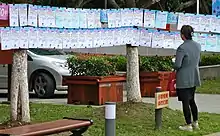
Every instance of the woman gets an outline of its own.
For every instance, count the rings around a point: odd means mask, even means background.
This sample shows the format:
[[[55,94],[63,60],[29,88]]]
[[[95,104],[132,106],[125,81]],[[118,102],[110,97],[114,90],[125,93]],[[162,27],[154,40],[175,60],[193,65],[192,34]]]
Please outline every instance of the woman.
[[[193,131],[193,128],[198,129],[199,129],[198,118],[198,110],[197,106],[195,102],[195,93],[196,87],[201,85],[199,70],[200,55],[201,49],[201,45],[196,42],[192,40],[193,34],[194,32],[192,27],[188,25],[183,25],[180,32],[181,33],[181,37],[184,42],[184,43],[179,46],[176,52],[176,58],[174,66],[174,68],[176,71],[176,89],[179,102],[180,101],[182,101],[183,111],[186,123],[187,124],[179,127],[180,130]],[[193,123],[191,120],[191,113],[193,117]]]

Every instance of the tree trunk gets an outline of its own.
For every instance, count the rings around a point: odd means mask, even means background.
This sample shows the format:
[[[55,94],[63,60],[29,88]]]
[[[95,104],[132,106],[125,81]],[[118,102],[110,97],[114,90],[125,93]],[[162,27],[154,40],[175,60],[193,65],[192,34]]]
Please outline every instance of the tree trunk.
[[[17,50],[14,52],[13,59],[12,69],[11,88],[11,120],[14,121],[30,122],[30,118],[29,101],[28,81],[27,72],[27,54],[26,50]]]
[[[130,46],[132,45],[128,45],[126,46],[127,54],[127,81],[126,85],[127,95],[127,101],[134,102],[142,102],[141,94],[140,90],[139,73],[139,62],[138,51],[138,47]]]

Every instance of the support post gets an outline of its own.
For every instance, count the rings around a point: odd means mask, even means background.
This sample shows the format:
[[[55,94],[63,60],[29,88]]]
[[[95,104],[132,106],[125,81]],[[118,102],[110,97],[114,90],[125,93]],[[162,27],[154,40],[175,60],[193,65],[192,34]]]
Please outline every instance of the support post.
[[[200,6],[200,0],[197,0],[197,14],[199,14]]]
[[[161,129],[162,125],[162,108],[160,109],[155,109],[155,129],[158,130],[156,129]],[[156,93],[161,92],[161,87],[157,87],[156,89]]]
[[[116,136],[116,120],[115,122],[116,116],[116,103],[114,102],[106,102],[105,105],[105,136]]]
[[[8,93],[7,98],[8,96],[8,103],[10,101],[11,87],[11,78],[12,68],[12,64],[8,64]]]

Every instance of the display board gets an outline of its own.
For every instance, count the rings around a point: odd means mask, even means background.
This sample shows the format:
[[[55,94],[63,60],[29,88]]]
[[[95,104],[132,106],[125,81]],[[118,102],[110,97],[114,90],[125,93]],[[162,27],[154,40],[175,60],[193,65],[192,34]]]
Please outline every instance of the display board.
[[[121,45],[130,44],[134,46],[145,46],[155,48],[164,48],[175,49],[184,42],[180,38],[179,31],[183,25],[190,25],[195,29],[194,40],[200,43],[203,51],[210,51],[219,52],[220,50],[219,44],[220,38],[220,17],[213,15],[206,15],[198,14],[200,15],[185,13],[176,13],[164,11],[153,10],[133,8],[115,9],[89,9],[75,8],[55,7],[24,4],[2,4],[0,7],[1,12],[0,21],[9,21],[9,27],[1,27],[1,50],[7,50],[23,48],[25,49],[32,48],[55,48],[62,49],[85,48],[89,48]],[[168,24],[176,25],[176,31],[166,31]],[[108,23],[107,28],[102,28],[102,22]]]

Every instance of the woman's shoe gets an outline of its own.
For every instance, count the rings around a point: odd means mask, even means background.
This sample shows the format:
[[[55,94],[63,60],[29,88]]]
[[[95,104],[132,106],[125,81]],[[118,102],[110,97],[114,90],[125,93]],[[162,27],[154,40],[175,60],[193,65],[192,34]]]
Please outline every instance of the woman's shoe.
[[[179,126],[179,129],[184,131],[188,131],[192,132],[193,130],[192,124],[186,124],[188,125]]]

